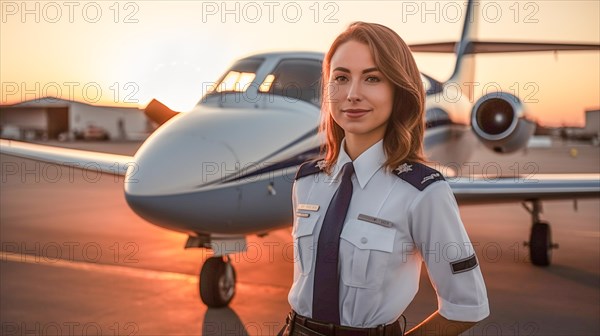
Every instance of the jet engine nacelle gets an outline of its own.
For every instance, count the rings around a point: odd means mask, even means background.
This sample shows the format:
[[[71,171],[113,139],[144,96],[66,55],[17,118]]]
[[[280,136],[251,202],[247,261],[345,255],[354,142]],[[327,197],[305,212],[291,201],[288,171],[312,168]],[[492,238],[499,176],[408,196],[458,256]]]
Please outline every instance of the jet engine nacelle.
[[[471,126],[476,135],[485,146],[498,153],[508,153],[516,151],[527,145],[529,139],[535,130],[535,123],[527,119],[524,114],[524,107],[519,98],[511,94],[503,92],[496,92],[486,94],[479,99],[474,106],[471,113]]]

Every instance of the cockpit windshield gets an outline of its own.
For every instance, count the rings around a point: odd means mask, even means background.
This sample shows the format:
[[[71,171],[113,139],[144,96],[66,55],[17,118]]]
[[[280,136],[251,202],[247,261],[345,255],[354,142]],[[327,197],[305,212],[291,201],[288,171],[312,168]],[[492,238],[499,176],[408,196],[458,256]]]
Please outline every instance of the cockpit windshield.
[[[256,78],[257,71],[264,61],[264,58],[248,58],[239,61],[232,66],[218,82],[216,85],[209,89],[208,95],[212,95],[226,93],[245,93],[254,82],[259,94],[270,94],[285,97],[287,101],[294,100],[302,100],[317,106],[320,106],[320,94],[321,64],[320,60],[299,58],[288,58],[280,60],[268,74],[262,78]]]
[[[244,92],[250,85],[253,81],[256,75],[256,72],[261,64],[263,63],[264,59],[260,58],[250,58],[241,60],[234,64],[215,86],[210,88],[209,94],[213,93],[236,92]]]

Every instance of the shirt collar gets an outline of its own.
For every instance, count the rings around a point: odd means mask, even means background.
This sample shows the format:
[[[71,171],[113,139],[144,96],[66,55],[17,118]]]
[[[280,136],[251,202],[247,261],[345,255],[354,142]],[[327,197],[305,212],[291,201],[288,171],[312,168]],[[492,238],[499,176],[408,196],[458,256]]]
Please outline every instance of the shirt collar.
[[[356,177],[361,188],[363,189],[375,173],[382,167],[386,160],[386,156],[383,147],[383,139],[379,141],[370,147],[360,155],[353,162],[345,151],[345,139],[343,139],[340,146],[340,151],[332,173],[333,180],[337,180],[342,168],[345,163],[352,162],[354,167]]]

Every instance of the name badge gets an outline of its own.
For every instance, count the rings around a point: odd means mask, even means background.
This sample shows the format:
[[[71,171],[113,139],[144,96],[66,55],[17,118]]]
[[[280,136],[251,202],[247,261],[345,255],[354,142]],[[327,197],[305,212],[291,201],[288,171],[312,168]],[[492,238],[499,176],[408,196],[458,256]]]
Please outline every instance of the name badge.
[[[359,214],[358,219],[364,221],[368,222],[382,226],[389,228],[393,226],[393,223],[389,221],[379,218],[363,214]]]
[[[299,217],[306,218],[310,217],[310,214],[309,213],[297,212],[296,211],[296,216]]]
[[[311,211],[315,212],[319,210],[320,206],[315,204],[300,204],[297,206],[297,210],[300,210]]]

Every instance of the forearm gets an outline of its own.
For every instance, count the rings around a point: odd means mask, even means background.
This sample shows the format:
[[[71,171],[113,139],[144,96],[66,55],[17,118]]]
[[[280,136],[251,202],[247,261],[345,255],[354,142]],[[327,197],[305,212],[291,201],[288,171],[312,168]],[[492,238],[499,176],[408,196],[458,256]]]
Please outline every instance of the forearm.
[[[418,325],[406,333],[405,335],[415,336],[426,335],[447,335],[449,336],[458,335],[474,326],[477,322],[466,322],[449,320],[440,315],[438,311],[436,311],[426,319]]]

